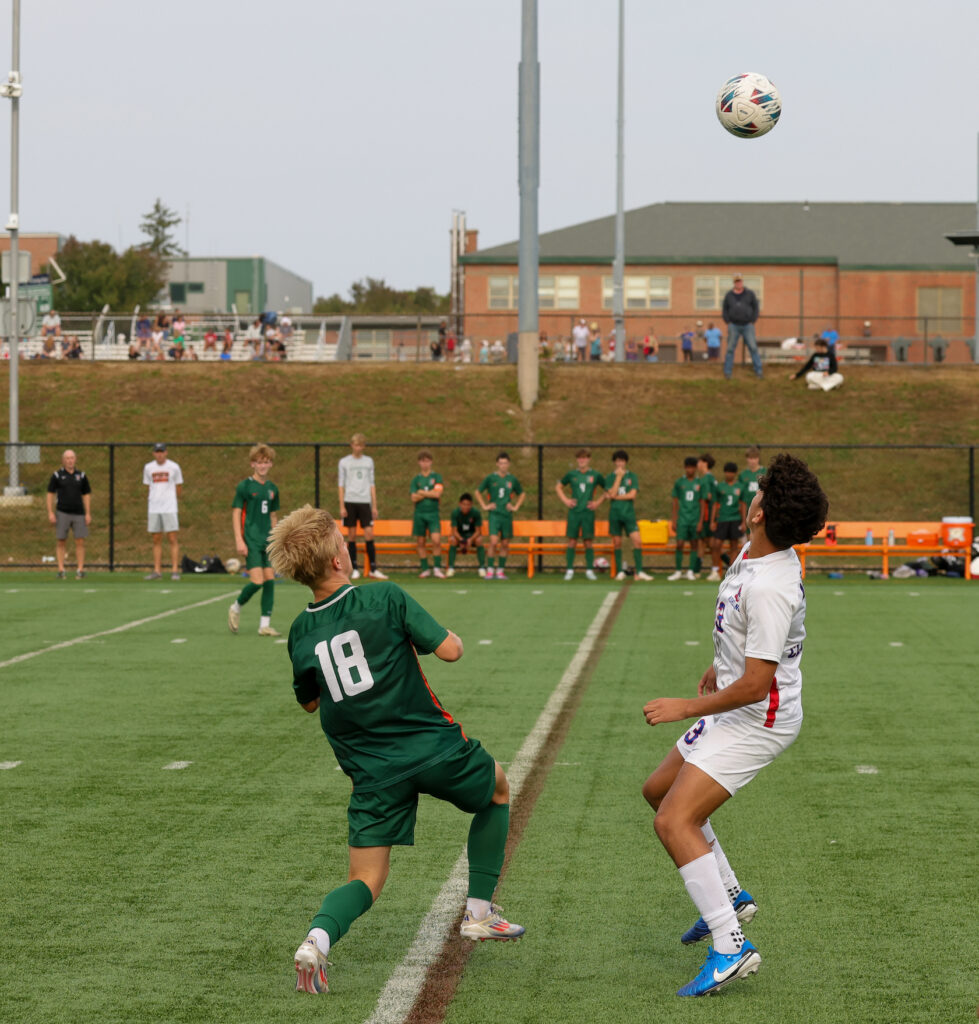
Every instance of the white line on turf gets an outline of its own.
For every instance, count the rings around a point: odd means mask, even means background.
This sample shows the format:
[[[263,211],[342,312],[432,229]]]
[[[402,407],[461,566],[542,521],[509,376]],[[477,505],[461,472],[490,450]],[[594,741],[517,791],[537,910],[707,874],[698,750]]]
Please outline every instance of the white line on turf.
[[[446,934],[465,898],[468,878],[468,860],[464,851],[455,863],[449,876],[422,922],[411,946],[388,980],[369,1019],[367,1024],[402,1024],[422,989],[428,969],[440,953]],[[515,801],[555,722],[563,710],[609,615],[618,593],[609,592],[586,632],[569,664],[532,729],[525,739],[507,773],[510,786],[511,802]]]
[[[19,766],[24,762],[17,760],[19,761],[6,761],[0,762],[0,770],[10,770]]]
[[[187,768],[194,763],[191,761],[174,761],[163,766],[162,765],[162,770],[181,770]]]
[[[145,618],[132,621],[110,629],[60,642],[41,649],[21,654],[0,663],[0,669],[29,660],[39,655],[70,647],[80,643],[90,642],[99,637],[115,634],[186,611],[202,607],[234,596],[234,593],[225,593],[210,598],[153,615]]]
[[[170,642],[173,644],[182,644],[187,642],[187,638],[175,638]]]

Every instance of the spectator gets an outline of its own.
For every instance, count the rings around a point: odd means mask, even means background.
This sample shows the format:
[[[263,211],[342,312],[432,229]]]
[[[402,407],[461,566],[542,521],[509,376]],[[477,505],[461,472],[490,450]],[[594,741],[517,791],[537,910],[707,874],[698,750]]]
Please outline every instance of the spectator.
[[[796,373],[788,375],[790,380],[797,380],[805,373],[808,388],[812,390],[820,390],[828,391],[840,387],[844,381],[843,375],[839,373],[835,347],[830,347],[825,337],[820,337],[815,342],[816,349],[805,364]]]
[[[563,362],[568,360],[567,342],[562,336],[554,342],[551,358],[553,362]]]
[[[148,358],[158,360],[163,358],[163,346],[165,338],[164,329],[160,326],[159,317],[151,332],[149,343]]]
[[[839,337],[838,331],[830,325],[821,333],[820,338],[825,341],[829,351],[835,354]]]
[[[470,338],[464,338],[460,347],[460,353],[462,364],[468,364],[472,362],[472,343]]]
[[[681,340],[682,362],[692,362],[693,356],[693,348],[694,332],[688,329],[681,333]]]
[[[451,362],[455,361],[455,356],[457,345],[457,341],[453,333],[450,332],[447,337],[445,349],[447,361]]]
[[[63,353],[62,348],[54,335],[48,335],[43,337],[41,348],[35,358],[48,359],[60,359]]]
[[[42,338],[55,337],[60,337],[62,332],[60,315],[53,308],[42,318],[42,325],[41,334]]]
[[[171,326],[171,319],[166,313],[161,311],[157,316],[155,322],[155,328],[161,332],[163,340],[168,340]]]
[[[500,339],[495,339],[490,349],[490,355],[492,363],[502,363],[504,360],[506,352],[503,343]]]
[[[234,343],[234,334],[230,328],[226,328],[224,333],[220,358],[226,361],[231,360]]]
[[[587,352],[589,340],[589,330],[585,319],[581,318],[577,324],[572,328],[572,340],[574,361],[581,362],[585,362],[587,357]]]
[[[186,321],[182,313],[179,310],[175,312],[172,324],[172,333],[174,337],[182,336],[186,334]]]
[[[217,332],[210,326],[203,336],[203,341],[204,351],[217,351]]]
[[[81,359],[83,354],[82,349],[77,336],[69,336],[67,340],[67,346],[64,352],[64,357],[68,359]]]
[[[488,339],[482,339],[479,355],[479,363],[483,365],[488,364],[490,360],[490,351]]]
[[[85,577],[85,541],[91,521],[91,491],[90,482],[85,473],[77,468],[76,452],[69,449],[63,453],[61,467],[52,474],[48,485],[46,499],[49,522],[56,526],[56,538],[57,578],[65,579],[65,564],[66,542],[69,529],[74,533],[76,556],[76,579]]]
[[[727,346],[724,363],[724,376],[728,379],[732,377],[735,352],[739,338],[743,340],[750,353],[755,374],[760,379],[763,375],[762,364],[755,337],[755,323],[758,317],[759,309],[757,298],[752,290],[745,288],[741,273],[735,273],[733,280],[733,286],[724,297],[721,317],[728,326]]]
[[[154,568],[144,579],[149,580],[158,580],[162,578],[162,538],[165,531],[169,542],[171,558],[171,580],[179,580],[178,500],[182,495],[183,476],[180,466],[168,457],[166,444],[161,442],[153,446],[153,460],[144,466],[142,481],[148,488],[148,531],[152,536]]]
[[[145,348],[151,336],[152,326],[150,319],[145,314],[136,322],[136,339],[139,341],[141,348]]]
[[[643,358],[648,362],[658,362],[658,340],[651,326],[648,332],[643,339],[642,346]]]
[[[721,330],[715,326],[714,322],[710,322],[705,333],[706,348],[708,360],[715,361],[719,360],[722,335]]]
[[[639,357],[638,344],[634,337],[630,337],[626,342],[625,353],[625,358],[627,362],[633,362],[638,361]]]
[[[175,332],[172,345],[168,351],[169,356],[176,361],[180,361],[184,357],[185,340],[182,332],[178,333],[174,327]]]
[[[287,357],[287,353],[286,346],[280,335],[276,332],[275,336],[271,341],[267,341],[268,348],[270,353],[270,358],[274,361],[284,361]]]
[[[186,346],[186,353],[185,357],[191,361],[199,361],[199,356],[191,343]]]
[[[130,343],[128,350],[128,360],[133,361],[138,360],[142,358],[142,354],[140,346],[136,340]]]
[[[294,327],[290,318],[283,314],[279,319],[280,334],[283,341],[288,342],[292,337],[294,333]]]
[[[592,322],[589,329],[590,339],[589,355],[590,361],[600,361],[602,354],[602,341],[597,322]]]
[[[430,346],[431,359],[436,362],[441,360],[443,351],[444,325],[440,325],[437,333],[430,341]]]

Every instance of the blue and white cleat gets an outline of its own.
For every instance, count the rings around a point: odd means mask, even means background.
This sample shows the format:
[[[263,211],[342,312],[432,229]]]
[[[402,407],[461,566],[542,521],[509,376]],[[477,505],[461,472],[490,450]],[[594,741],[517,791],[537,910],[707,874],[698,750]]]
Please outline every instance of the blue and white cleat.
[[[747,891],[742,890],[734,900],[733,905],[738,919],[742,924],[750,922],[753,918],[757,910],[757,904]],[[701,916],[694,925],[681,936],[681,942],[687,945],[710,939],[711,931]]]
[[[502,909],[495,904],[491,904],[490,914],[482,920],[476,920],[468,912],[464,915],[460,928],[461,936],[475,941],[496,940],[506,941],[519,939],[526,932],[524,927],[507,921],[502,915]]]
[[[296,991],[306,992],[312,994],[325,994],[329,991],[326,970],[328,963],[327,959],[318,948],[314,939],[308,937],[298,949],[295,955],[295,968],[297,975]]]
[[[746,940],[739,953],[731,954],[721,954],[710,947],[706,961],[696,978],[678,990],[677,995],[682,997],[710,995],[734,981],[757,973],[761,963],[760,953],[750,941]]]

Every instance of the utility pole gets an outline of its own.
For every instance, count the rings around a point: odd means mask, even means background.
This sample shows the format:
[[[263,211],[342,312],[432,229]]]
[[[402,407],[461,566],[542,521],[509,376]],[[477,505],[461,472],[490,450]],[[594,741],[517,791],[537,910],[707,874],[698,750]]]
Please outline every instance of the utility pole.
[[[537,37],[537,0],[522,0],[521,62],[519,68],[519,146],[518,159],[520,214],[518,322],[518,390],[522,407],[526,412],[534,408],[539,392],[539,305],[538,286],[539,266],[538,207],[539,173],[539,71]]]
[[[624,278],[624,258],[625,240],[624,217],[624,0],[619,0],[618,39],[617,125],[616,188],[615,248],[613,264],[613,310],[615,341],[615,362],[625,362]]]

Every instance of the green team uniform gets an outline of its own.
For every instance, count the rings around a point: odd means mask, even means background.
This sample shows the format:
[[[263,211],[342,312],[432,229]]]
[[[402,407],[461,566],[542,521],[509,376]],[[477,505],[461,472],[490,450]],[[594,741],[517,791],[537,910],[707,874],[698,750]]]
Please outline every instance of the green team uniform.
[[[701,500],[708,502],[707,512],[706,516],[703,520],[703,524],[699,535],[703,538],[710,538],[712,534],[710,527],[710,522],[712,511],[712,505],[717,499],[717,480],[709,470],[706,474],[699,478],[701,485]]]
[[[468,737],[440,703],[426,681],[416,654],[430,654],[448,637],[448,630],[394,583],[379,583],[361,587],[346,585],[322,601],[309,604],[292,625],[288,641],[296,700],[303,705],[320,697],[320,723],[343,771],[351,778],[353,789],[348,810],[350,846],[412,845],[418,792],[429,792],[473,813],[489,805],[496,784],[494,759]]]
[[[675,481],[670,497],[677,499],[678,503],[676,529],[676,537],[678,542],[696,540],[701,517],[701,481],[697,478],[689,479],[684,475]]]
[[[414,504],[412,536],[423,537],[428,533],[439,534],[441,530],[439,500],[435,498],[425,498]],[[437,473],[430,473],[425,475],[419,474],[413,477],[410,486],[410,493],[432,490],[438,484],[444,483],[441,475]]]
[[[571,490],[570,498],[575,502],[574,507],[568,509],[566,539],[576,539],[580,535],[582,540],[589,541],[594,539],[595,527],[595,511],[586,507],[592,499],[595,491],[603,488],[603,477],[595,470],[589,469],[583,472],[576,469],[567,472],[560,480],[561,486],[569,486]]]
[[[482,514],[474,506],[467,515],[458,506],[451,514],[451,525],[453,529],[467,546],[480,531],[482,524]]]
[[[743,492],[742,485],[737,481],[729,484],[725,481],[718,481],[715,488],[716,502],[719,507],[717,518],[718,523],[729,522],[735,522],[740,523],[741,519],[740,506]]]
[[[505,507],[513,498],[523,494],[523,489],[516,477],[509,473],[504,475],[493,473],[485,477],[477,489],[480,493],[489,495],[489,501],[496,504],[496,508],[489,510],[489,535],[497,535],[504,539],[513,538],[513,513]]]
[[[758,482],[765,472],[765,468],[759,465],[759,469],[755,471],[746,468],[741,471],[738,476],[737,481],[742,487],[742,500],[746,506],[750,504],[758,490]]]
[[[629,534],[639,531],[635,513],[634,500],[629,500],[611,500],[609,512],[609,535],[613,537],[622,533]],[[628,471],[622,476],[617,493],[623,494],[633,490],[638,491],[638,480],[635,473]],[[604,488],[611,495],[616,479],[616,475],[614,471],[604,478]]]
[[[272,527],[271,514],[279,510],[279,488],[268,479],[262,484],[250,476],[237,486],[232,507],[241,510],[242,535],[248,550],[246,558],[246,568],[269,567],[266,551],[267,539]]]

